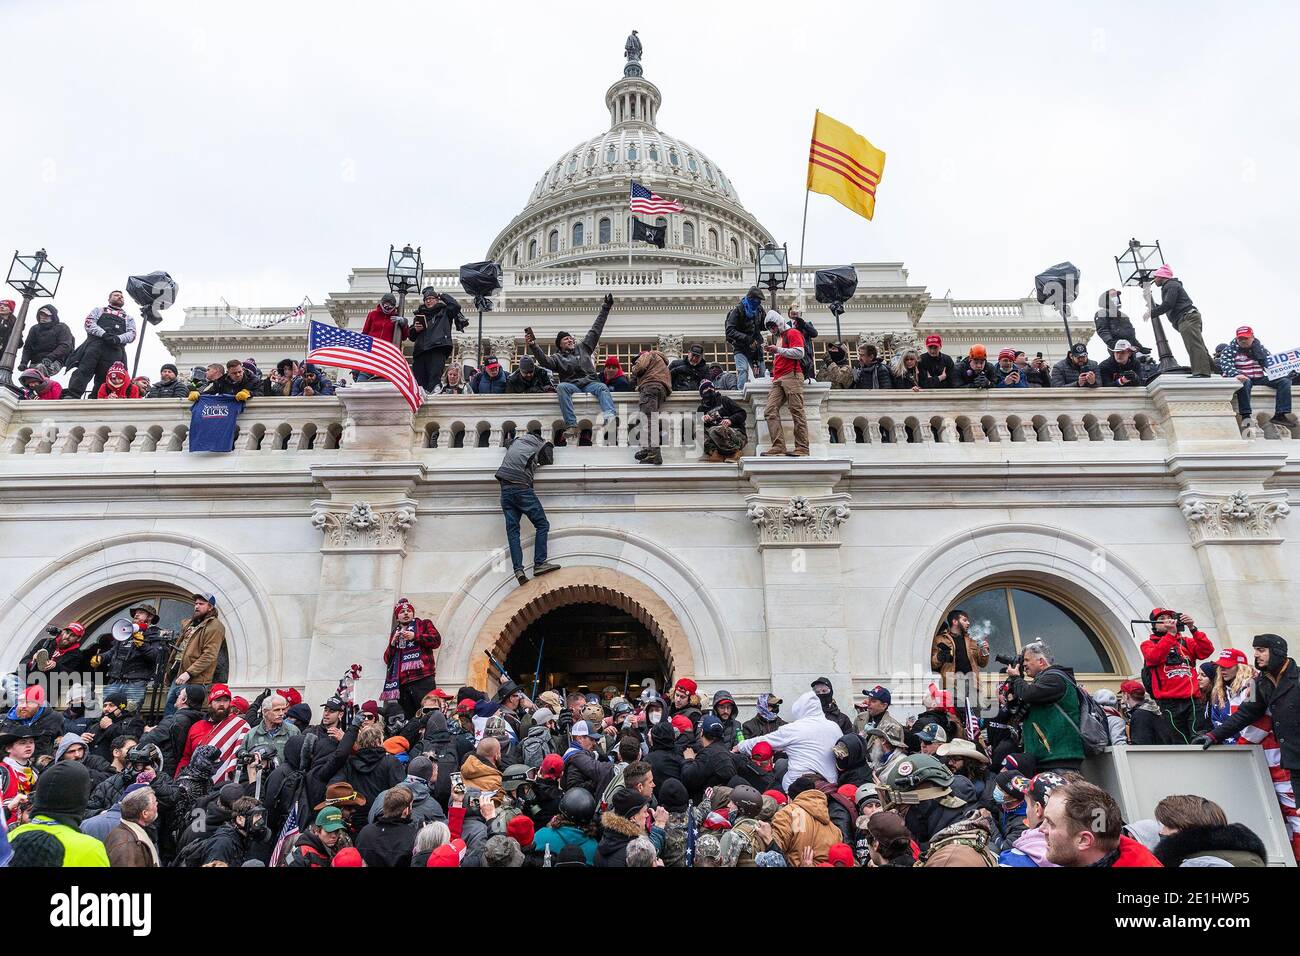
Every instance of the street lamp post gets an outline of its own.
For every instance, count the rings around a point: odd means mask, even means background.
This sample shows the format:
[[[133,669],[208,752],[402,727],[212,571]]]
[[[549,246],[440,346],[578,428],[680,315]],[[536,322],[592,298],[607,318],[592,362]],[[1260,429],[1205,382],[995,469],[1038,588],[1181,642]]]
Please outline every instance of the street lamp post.
[[[1035,277],[1035,288],[1037,301],[1041,304],[1049,304],[1056,310],[1063,320],[1067,345],[1067,349],[1071,349],[1074,343],[1069,323],[1071,312],[1070,306],[1077,298],[1081,271],[1072,263],[1067,261],[1053,265]]]
[[[758,251],[756,262],[756,285],[767,287],[772,299],[771,308],[777,311],[776,290],[786,288],[788,278],[788,252],[785,244],[781,246],[767,245]]]
[[[11,386],[16,363],[18,349],[31,300],[37,297],[54,298],[61,278],[62,268],[56,267],[49,261],[45,249],[40,249],[34,255],[24,256],[15,251],[6,282],[22,296],[21,308],[14,318],[0,358],[0,386]]]
[[[399,297],[393,336],[393,344],[400,350],[402,346],[402,328],[405,324],[404,309],[405,298],[408,293],[417,291],[422,287],[423,275],[421,252],[420,248],[413,249],[408,243],[400,250],[390,245],[387,275],[390,290]]]
[[[1148,311],[1153,307],[1151,288],[1153,273],[1164,264],[1163,253],[1158,240],[1153,244],[1144,244],[1136,238],[1131,238],[1125,252],[1118,256],[1114,257],[1122,287],[1140,286]],[[1187,372],[1191,370],[1180,365],[1174,357],[1170,348],[1159,316],[1152,315],[1151,320],[1158,358],[1158,372]]]

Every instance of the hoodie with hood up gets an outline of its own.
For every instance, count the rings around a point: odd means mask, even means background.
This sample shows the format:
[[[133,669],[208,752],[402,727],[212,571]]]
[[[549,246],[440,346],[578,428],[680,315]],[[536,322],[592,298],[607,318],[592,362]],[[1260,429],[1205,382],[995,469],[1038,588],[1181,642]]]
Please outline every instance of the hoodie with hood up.
[[[135,399],[142,398],[138,387],[131,381],[125,365],[120,362],[114,362],[110,367],[106,375],[105,383],[101,385],[96,395],[97,399],[118,398],[126,398]]]
[[[817,772],[832,783],[838,782],[838,770],[833,759],[833,749],[843,734],[839,725],[825,716],[818,695],[810,689],[795,700],[791,708],[792,721],[782,726],[772,733],[754,738],[748,738],[739,744],[739,752],[749,755],[757,742],[761,740],[770,744],[774,751],[783,752],[787,755],[787,771],[782,782],[782,789],[787,791],[792,782],[805,773]]]

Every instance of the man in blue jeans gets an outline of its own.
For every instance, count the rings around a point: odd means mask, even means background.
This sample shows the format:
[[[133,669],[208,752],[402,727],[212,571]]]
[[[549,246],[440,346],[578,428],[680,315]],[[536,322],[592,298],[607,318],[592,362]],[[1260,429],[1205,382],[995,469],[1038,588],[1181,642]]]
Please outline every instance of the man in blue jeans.
[[[520,584],[527,583],[520,537],[520,517],[526,515],[535,528],[534,561],[534,577],[557,570],[559,566],[547,561],[547,539],[549,524],[542,506],[533,488],[535,469],[539,466],[553,463],[553,444],[538,435],[527,433],[515,438],[508,447],[502,464],[494,476],[501,483],[501,506],[505,517],[508,542],[515,576]]]
[[[1270,353],[1254,335],[1252,327],[1243,325],[1237,329],[1233,340],[1217,351],[1219,370],[1225,378],[1234,378],[1242,385],[1236,394],[1239,416],[1243,422],[1251,418],[1251,393],[1253,387],[1268,386],[1275,390],[1275,407],[1271,423],[1292,427],[1289,418],[1292,408],[1291,382],[1289,377],[1284,376],[1274,380],[1267,377],[1267,369]]]
[[[596,320],[581,342],[576,341],[571,333],[563,331],[556,335],[556,350],[548,355],[541,350],[530,328],[525,328],[525,343],[537,363],[556,373],[558,379],[557,392],[565,427],[564,445],[575,441],[577,436],[577,420],[573,404],[573,396],[580,391],[597,397],[605,421],[612,420],[616,414],[614,402],[609,389],[596,370],[593,357],[614,299],[612,294],[606,294]]]

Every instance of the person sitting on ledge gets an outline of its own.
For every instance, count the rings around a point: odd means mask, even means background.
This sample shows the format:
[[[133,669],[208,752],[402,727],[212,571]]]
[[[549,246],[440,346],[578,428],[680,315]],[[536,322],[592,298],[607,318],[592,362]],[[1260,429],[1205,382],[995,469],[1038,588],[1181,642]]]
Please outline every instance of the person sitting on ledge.
[[[641,352],[632,368],[632,379],[639,396],[639,432],[641,448],[633,457],[642,464],[662,465],[662,457],[660,448],[659,415],[673,388],[670,367],[662,353],[657,350],[646,350]]]
[[[702,422],[705,429],[704,455],[699,461],[717,462],[738,462],[748,441],[745,429],[746,411],[730,398],[720,393],[710,381],[706,380],[700,384],[701,401],[697,410],[704,413]]]
[[[581,391],[593,395],[598,399],[605,420],[614,419],[616,411],[609,387],[598,376],[592,357],[598,345],[604,326],[614,302],[614,297],[607,293],[594,323],[581,342],[577,342],[571,334],[563,331],[557,334],[555,351],[549,356],[542,351],[530,329],[525,329],[525,342],[535,360],[541,365],[555,372],[560,380],[557,389],[561,411],[565,422],[564,444],[577,443],[577,420],[573,405],[573,395]]]
[[[33,367],[21,372],[18,377],[18,383],[21,388],[20,399],[27,400],[52,400],[59,399],[62,394],[62,388],[60,384],[47,376],[41,369]]]
[[[1275,391],[1275,412],[1270,422],[1291,427],[1290,417],[1292,408],[1291,381],[1287,375],[1273,380],[1267,374],[1267,367],[1271,354],[1254,335],[1252,327],[1243,325],[1237,329],[1235,337],[1217,352],[1219,370],[1225,378],[1234,378],[1242,385],[1236,393],[1239,415],[1243,423],[1251,418],[1251,388],[1267,386]]]

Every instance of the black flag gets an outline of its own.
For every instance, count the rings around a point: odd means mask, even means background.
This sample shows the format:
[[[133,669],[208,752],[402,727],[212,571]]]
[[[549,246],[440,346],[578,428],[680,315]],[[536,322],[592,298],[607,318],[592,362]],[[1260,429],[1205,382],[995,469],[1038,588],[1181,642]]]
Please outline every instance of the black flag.
[[[632,237],[634,241],[643,241],[654,245],[661,249],[665,247],[666,241],[666,226],[651,226],[633,217],[633,230]]]

